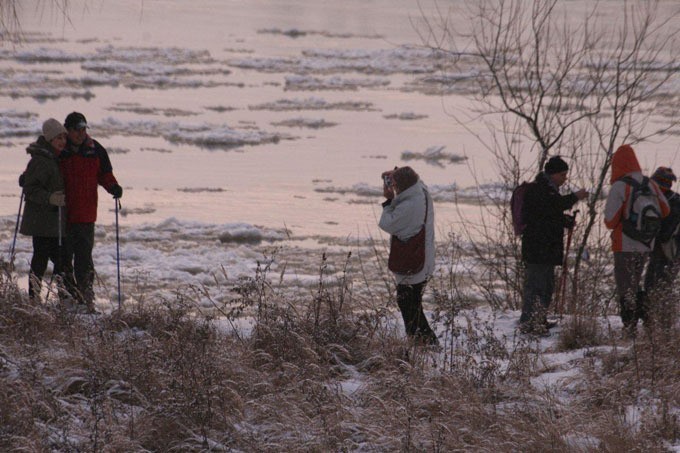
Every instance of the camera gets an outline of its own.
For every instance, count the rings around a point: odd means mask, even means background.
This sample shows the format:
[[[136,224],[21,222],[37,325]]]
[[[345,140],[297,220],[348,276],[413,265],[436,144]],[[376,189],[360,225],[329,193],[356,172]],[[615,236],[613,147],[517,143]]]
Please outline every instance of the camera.
[[[383,178],[384,185],[389,188],[393,187],[392,186],[392,179],[390,175],[385,175]]]

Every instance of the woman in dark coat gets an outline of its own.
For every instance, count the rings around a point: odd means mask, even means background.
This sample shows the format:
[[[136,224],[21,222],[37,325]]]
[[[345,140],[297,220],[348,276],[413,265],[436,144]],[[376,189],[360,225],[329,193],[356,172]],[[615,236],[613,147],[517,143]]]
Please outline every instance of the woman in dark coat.
[[[61,242],[65,224],[65,204],[64,185],[58,162],[59,155],[66,145],[67,132],[61,123],[51,118],[43,123],[42,134],[35,142],[29,145],[26,151],[31,157],[26,170],[21,179],[25,199],[25,203],[20,230],[22,235],[32,236],[33,252],[29,277],[29,295],[32,299],[40,300],[41,281],[50,260],[53,264],[53,275],[62,275]]]

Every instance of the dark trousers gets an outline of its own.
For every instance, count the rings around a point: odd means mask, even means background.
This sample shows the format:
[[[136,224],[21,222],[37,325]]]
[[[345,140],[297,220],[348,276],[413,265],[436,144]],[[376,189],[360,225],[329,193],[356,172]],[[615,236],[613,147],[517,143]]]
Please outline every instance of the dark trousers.
[[[620,307],[620,313],[623,325],[627,328],[633,328],[637,325],[638,319],[644,317],[644,298],[643,294],[640,290],[640,285],[645,263],[648,253],[640,252],[614,252],[614,273],[618,298]]]
[[[523,303],[520,324],[532,323],[538,325],[544,324],[546,320],[546,316],[553,296],[555,285],[554,265],[544,264],[525,263],[525,277],[523,291]]]
[[[671,289],[680,268],[679,263],[669,260],[660,248],[655,248],[651,253],[644,280],[644,291],[641,317],[646,323],[655,317],[663,325],[669,327],[673,325],[673,320],[671,316],[673,312],[671,304],[675,302],[671,294]]]
[[[75,281],[67,282],[67,288],[72,295],[76,298],[78,302],[88,305],[92,305],[94,301],[94,292],[93,288],[94,280],[94,265],[92,257],[92,253],[94,245],[94,223],[67,224],[67,233],[68,241],[64,253],[65,261],[65,275],[74,275]]]
[[[436,344],[437,340],[436,336],[430,327],[423,311],[422,304],[422,296],[426,281],[412,285],[397,285],[397,302],[402,315],[406,332],[409,337],[419,338],[430,344]]]
[[[38,298],[40,294],[42,279],[47,268],[49,260],[53,263],[53,275],[59,276],[63,279],[64,268],[63,264],[64,260],[62,249],[59,245],[59,239],[56,237],[50,237],[32,236],[33,253],[29,277],[29,283],[28,287],[30,299]]]
[[[667,258],[661,249],[655,248],[651,253],[645,276],[644,287],[646,292],[650,293],[658,289],[661,291],[667,291],[672,284],[678,271],[678,265]]]

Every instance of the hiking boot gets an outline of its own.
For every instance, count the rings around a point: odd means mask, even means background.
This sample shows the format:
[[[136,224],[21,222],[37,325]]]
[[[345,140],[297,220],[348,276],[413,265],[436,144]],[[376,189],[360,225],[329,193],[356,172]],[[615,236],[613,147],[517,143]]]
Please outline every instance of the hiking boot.
[[[534,325],[530,323],[522,323],[519,327],[519,331],[523,334],[541,337],[547,337],[551,335],[548,329],[545,325]]]
[[[439,342],[437,336],[432,331],[426,332],[422,332],[418,331],[413,337],[415,344],[422,346],[439,346]]]

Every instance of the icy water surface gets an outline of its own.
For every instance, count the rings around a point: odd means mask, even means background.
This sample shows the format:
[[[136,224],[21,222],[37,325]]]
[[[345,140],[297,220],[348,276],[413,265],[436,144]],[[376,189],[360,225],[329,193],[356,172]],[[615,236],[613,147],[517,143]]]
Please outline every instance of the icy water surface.
[[[60,119],[73,109],[87,114],[93,136],[109,149],[115,173],[125,189],[123,212],[126,225],[163,221],[173,217],[210,223],[241,222],[272,228],[287,228],[290,234],[364,237],[378,233],[374,223],[379,212],[381,172],[396,165],[412,164],[431,188],[436,202],[439,228],[454,227],[460,216],[452,201],[476,195],[470,168],[474,168],[485,192],[502,195],[494,180],[495,167],[471,133],[456,125],[447,112],[468,105],[467,95],[480,72],[474,63],[453,69],[447,59],[419,46],[420,15],[433,13],[434,3],[405,0],[345,1],[341,2],[301,0],[155,1],[69,2],[69,21],[41,3],[21,2],[20,19],[26,34],[22,43],[4,42],[0,50],[0,150],[5,160],[0,173],[0,215],[13,215],[18,204],[16,178],[28,161],[23,149],[35,136],[43,119],[52,116]],[[103,192],[98,222],[111,223],[113,204]],[[646,158],[653,164],[669,146],[651,145]]]
[[[110,152],[115,173],[125,189],[123,219],[128,226],[175,217],[212,223],[243,222],[273,228],[288,228],[291,234],[345,236],[374,234],[380,199],[380,172],[406,162],[414,166],[445,206],[437,210],[441,221],[454,221],[454,189],[472,185],[464,156],[475,154],[475,142],[456,129],[444,110],[442,97],[425,93],[438,87],[430,79],[442,70],[429,51],[416,47],[419,41],[411,21],[421,14],[412,1],[342,2],[275,1],[190,2],[70,2],[71,20],[67,23],[53,11],[22,3],[21,20],[26,33],[24,42],[0,47],[0,150],[5,156],[0,176],[0,215],[13,215],[18,204],[16,178],[28,161],[23,148],[34,138],[43,119],[52,116],[60,119],[73,109],[87,114],[92,133]],[[111,223],[113,204],[102,190],[98,222]],[[459,74],[462,93],[473,72]]]

